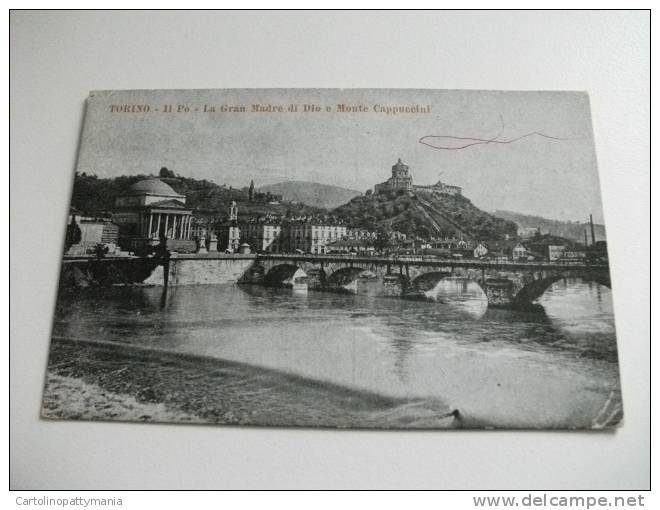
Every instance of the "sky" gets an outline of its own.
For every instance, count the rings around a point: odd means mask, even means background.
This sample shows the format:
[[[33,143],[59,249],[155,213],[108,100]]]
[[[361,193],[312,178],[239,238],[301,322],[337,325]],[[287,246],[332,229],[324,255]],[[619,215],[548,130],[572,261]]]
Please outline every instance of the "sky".
[[[603,218],[588,96],[581,92],[523,92],[390,89],[228,89],[220,90],[136,91],[92,91],[88,100],[76,171],[107,177],[138,174],[156,174],[163,165],[178,174],[237,187],[247,186],[252,178],[257,186],[290,180],[306,180],[363,191],[388,178],[398,158],[410,167],[415,184],[430,184],[439,181],[463,187],[463,194],[479,207],[488,211],[502,209],[554,219],[587,221],[590,212],[600,224]],[[242,105],[246,111],[229,111]],[[311,105],[315,108],[304,111],[304,105]],[[338,111],[342,104],[350,111]],[[253,105],[259,105],[259,111],[252,111]],[[410,111],[391,111],[403,107]]]

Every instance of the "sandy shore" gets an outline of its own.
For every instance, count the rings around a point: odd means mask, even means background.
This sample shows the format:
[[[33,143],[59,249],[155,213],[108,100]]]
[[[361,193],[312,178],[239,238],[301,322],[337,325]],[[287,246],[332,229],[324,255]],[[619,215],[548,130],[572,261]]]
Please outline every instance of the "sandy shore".
[[[380,428],[451,428],[463,425],[444,403],[434,400],[416,400],[398,399],[303,378],[281,372],[223,360],[175,353],[119,344],[101,343],[53,338],[42,407],[42,417],[53,419],[101,420],[294,426]]]
[[[199,418],[167,408],[164,404],[153,404],[140,402],[130,395],[108,392],[98,385],[86,383],[80,379],[48,373],[43,398],[42,416],[53,419],[95,420],[153,421],[166,422],[177,421],[200,422]]]

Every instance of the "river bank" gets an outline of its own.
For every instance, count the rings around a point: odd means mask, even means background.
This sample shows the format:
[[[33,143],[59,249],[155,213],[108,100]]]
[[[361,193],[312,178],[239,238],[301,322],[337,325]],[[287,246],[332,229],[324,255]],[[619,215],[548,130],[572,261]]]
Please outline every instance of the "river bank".
[[[140,286],[90,287],[61,293],[54,317],[52,375],[71,377],[144,404],[164,404],[173,418],[152,417],[151,421],[185,421],[179,412],[208,423],[378,428],[569,428],[586,429],[614,426],[621,418],[621,402],[616,350],[616,340],[609,289],[587,284],[559,282],[542,297],[543,314],[490,309],[477,284],[445,280],[433,290],[434,301],[415,301],[318,292],[303,293],[260,286],[226,284],[220,285],[174,286],[165,294],[157,287]],[[442,417],[456,408],[461,412],[461,422]],[[94,419],[107,419],[106,413],[97,411]],[[122,419],[125,409],[109,419]]]
[[[103,420],[184,423],[217,423],[226,424],[324,427],[397,428],[453,428],[461,425],[462,420],[442,403],[434,401],[396,399],[234,362],[106,343],[53,338],[41,416],[51,419]]]
[[[113,393],[95,384],[86,383],[81,379],[70,377],[65,377],[49,372],[47,378],[43,399],[43,416],[52,419],[75,420],[108,420],[169,422],[173,421],[188,422],[200,422],[195,416],[169,409],[164,404],[152,404],[140,402],[130,395]]]

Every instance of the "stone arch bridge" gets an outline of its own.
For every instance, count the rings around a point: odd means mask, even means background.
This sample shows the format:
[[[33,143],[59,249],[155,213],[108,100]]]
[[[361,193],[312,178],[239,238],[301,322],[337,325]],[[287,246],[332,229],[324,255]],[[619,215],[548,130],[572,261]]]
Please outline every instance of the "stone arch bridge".
[[[459,277],[474,281],[480,286],[487,298],[489,307],[528,308],[555,282],[565,278],[579,278],[585,281],[592,281],[612,288],[608,264],[563,263],[547,262],[510,262],[447,260],[419,257],[389,258],[385,257],[334,255],[260,254],[242,278],[242,282],[273,284],[273,276],[281,273],[288,266],[289,270],[302,269],[306,274],[309,289],[356,293],[359,281],[377,281],[380,295],[395,297],[423,297],[425,292],[433,288],[442,278]]]

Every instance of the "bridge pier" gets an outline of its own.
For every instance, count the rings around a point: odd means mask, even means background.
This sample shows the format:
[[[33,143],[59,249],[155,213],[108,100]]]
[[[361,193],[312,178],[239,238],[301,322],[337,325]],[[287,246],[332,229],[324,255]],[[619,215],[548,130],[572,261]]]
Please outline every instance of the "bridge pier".
[[[264,282],[266,271],[265,267],[257,262],[250,267],[239,281],[240,283],[259,284],[263,284]]]
[[[307,269],[306,273],[308,278],[308,288],[311,290],[323,290],[326,284],[326,276],[323,267],[315,268]]]
[[[514,304],[514,282],[505,278],[486,278],[481,285],[487,298],[489,307],[506,308],[511,308]]]
[[[385,297],[392,297],[401,298],[407,289],[409,283],[407,278],[402,275],[388,274],[383,277],[383,286],[382,295]]]
[[[309,289],[351,293],[374,292],[383,297],[403,297],[425,299],[427,293],[442,278],[457,277],[473,281],[479,284],[487,298],[489,307],[498,308],[526,309],[532,307],[535,300],[539,298],[552,283],[562,278],[581,278],[586,281],[594,281],[610,287],[609,269],[606,265],[600,266],[540,262],[536,263],[445,260],[431,260],[421,258],[417,260],[399,260],[388,258],[362,257],[267,254],[258,255],[254,265],[245,274],[241,281],[251,283],[268,283],[270,273],[279,271],[282,266],[297,267],[305,271]]]

